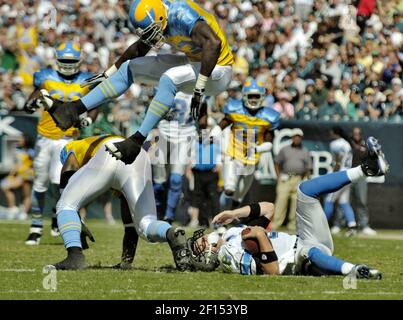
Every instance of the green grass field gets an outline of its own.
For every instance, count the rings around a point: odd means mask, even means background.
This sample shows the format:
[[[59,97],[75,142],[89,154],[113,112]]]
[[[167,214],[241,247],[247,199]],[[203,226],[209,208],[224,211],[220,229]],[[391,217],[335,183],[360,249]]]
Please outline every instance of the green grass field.
[[[381,281],[372,281],[358,280],[356,289],[343,289],[343,277],[336,277],[244,276],[234,274],[212,273],[183,273],[172,271],[173,261],[167,244],[149,244],[140,240],[133,269],[128,271],[113,270],[110,266],[119,262],[123,227],[119,224],[115,226],[105,225],[103,221],[89,221],[89,225],[96,239],[96,243],[90,243],[90,249],[85,252],[89,268],[79,272],[57,271],[57,289],[53,292],[45,290],[42,283],[45,276],[42,271],[45,264],[57,262],[65,257],[65,252],[61,238],[51,238],[49,234],[49,224],[46,225],[44,237],[40,246],[27,247],[24,242],[28,229],[28,222],[14,223],[0,221],[0,299],[163,299],[245,299],[252,300],[261,299],[265,300],[276,299],[403,299],[403,231],[383,231],[378,238],[345,238],[341,236],[335,238],[335,255],[350,261],[364,263],[382,270],[384,276]]]

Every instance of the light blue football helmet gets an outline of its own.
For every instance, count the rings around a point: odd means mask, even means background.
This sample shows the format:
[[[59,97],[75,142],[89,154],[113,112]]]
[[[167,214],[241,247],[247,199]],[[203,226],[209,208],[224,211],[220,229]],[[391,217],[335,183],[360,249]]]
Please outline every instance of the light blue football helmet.
[[[261,82],[254,79],[251,79],[246,81],[242,89],[242,95],[244,103],[247,108],[251,110],[257,110],[262,107],[262,105],[265,95],[265,89],[262,83]]]
[[[70,76],[75,74],[79,72],[79,70],[81,63],[81,50],[80,45],[74,42],[70,41],[68,42],[64,42],[57,47],[56,52],[56,56],[57,62],[58,72],[66,76]]]

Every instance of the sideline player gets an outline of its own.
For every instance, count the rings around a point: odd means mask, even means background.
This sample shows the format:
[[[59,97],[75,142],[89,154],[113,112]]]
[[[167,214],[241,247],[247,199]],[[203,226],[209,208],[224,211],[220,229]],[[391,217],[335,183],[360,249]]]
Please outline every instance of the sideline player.
[[[224,187],[224,191],[221,197],[221,205],[222,209],[230,209],[239,205],[252,185],[255,170],[260,158],[260,153],[270,151],[272,147],[271,141],[274,137],[274,130],[279,126],[280,120],[280,114],[272,108],[263,107],[262,103],[265,97],[265,89],[261,83],[253,79],[246,81],[242,89],[242,100],[231,99],[229,103],[225,106],[223,111],[225,116],[218,125],[213,128],[210,136],[219,137],[226,127],[231,126],[231,133],[229,145],[225,153],[223,169]]]
[[[333,214],[335,202],[338,202],[338,206],[342,209],[347,225],[348,229],[345,236],[354,236],[357,232],[357,226],[353,209],[350,203],[350,192],[351,184],[345,186],[336,192],[327,195],[324,202],[324,211],[328,220],[330,220]],[[331,134],[332,140],[330,144],[330,150],[333,156],[334,168],[334,172],[351,168],[352,164],[352,147],[348,141],[349,139],[340,126],[336,126],[331,129]],[[331,229],[332,234],[336,234],[340,232],[340,226],[336,223]]]
[[[191,148],[194,143],[197,136],[195,123],[190,113],[190,105],[192,96],[179,91],[175,97],[174,106],[165,116],[158,125],[158,155],[156,155],[157,162],[153,165],[153,177],[156,200],[162,208],[163,193],[165,188],[164,184],[167,180],[166,163],[170,166],[169,184],[166,208],[164,216],[164,220],[171,223],[175,220],[175,212],[181,193],[183,176],[187,166],[191,160]]]
[[[53,266],[61,270],[75,270],[85,268],[85,257],[82,251],[81,230],[82,226],[78,210],[106,191],[111,189],[121,193],[122,205],[128,207],[132,217],[134,226],[139,236],[150,242],[168,242],[171,248],[177,268],[182,271],[186,269],[188,260],[184,230],[179,228],[175,229],[166,222],[157,220],[155,202],[152,183],[150,160],[145,150],[141,150],[139,156],[133,164],[127,165],[113,158],[104,147],[106,142],[118,142],[125,139],[117,136],[101,135],[70,142],[62,149],[61,158],[63,163],[67,163],[61,176],[61,186],[64,190],[57,205],[57,220],[59,229],[68,253],[67,258]],[[134,257],[135,247],[132,253],[128,252],[126,257],[122,256],[122,263],[131,264]],[[129,222],[125,221],[126,227],[130,227]],[[126,249],[130,250],[130,243]],[[125,256],[125,245],[123,254]]]
[[[43,230],[43,223],[42,216],[44,208],[45,196],[49,183],[59,185],[61,166],[59,158],[60,152],[67,142],[78,136],[79,132],[77,128],[90,125],[97,115],[97,111],[93,111],[87,116],[80,117],[73,125],[75,126],[64,131],[58,128],[49,113],[44,110],[37,126],[38,135],[35,147],[35,153],[33,165],[35,177],[34,177],[32,197],[32,222],[30,228],[28,237],[25,243],[28,245],[39,245]],[[81,50],[78,44],[73,42],[63,42],[56,50],[56,59],[57,69],[44,68],[34,74],[34,85],[35,89],[30,96],[25,106],[25,110],[31,114],[46,104],[45,98],[49,95],[53,98],[64,102],[77,100],[83,96],[89,91],[89,86],[81,87],[80,83],[92,74],[80,71],[81,59]],[[52,217],[51,235],[55,237],[59,235],[57,228],[56,218]]]
[[[377,140],[371,137],[367,140],[368,156],[360,166],[341,171],[330,173],[301,183],[298,190],[297,215],[297,235],[291,235],[281,232],[269,232],[260,227],[251,227],[249,233],[242,234],[245,226],[229,228],[222,239],[210,235],[206,236],[197,235],[188,241],[188,245],[193,253],[191,261],[195,261],[194,269],[203,270],[203,263],[211,270],[219,265],[224,272],[231,272],[245,274],[291,274],[314,275],[344,275],[351,274],[359,278],[381,279],[382,275],[379,271],[362,264],[356,265],[342,260],[333,256],[333,243],[326,217],[319,200],[320,196],[329,193],[334,192],[353,182],[368,176],[380,176],[385,174],[389,168]],[[225,211],[219,214],[213,219],[214,223],[227,224],[238,218],[256,218],[263,215],[270,220],[274,213],[274,207],[272,203],[262,202],[261,203],[243,207],[232,211]],[[259,253],[253,255],[245,248],[243,240],[253,238],[257,239],[260,248]]]
[[[200,115],[201,104],[205,95],[212,96],[218,95],[226,90],[231,82],[234,59],[229,44],[214,15],[206,11],[193,1],[187,0],[134,0],[130,8],[129,19],[140,38],[126,50],[114,65],[102,74],[88,80],[83,84],[94,84],[103,81],[87,95],[83,98],[72,103],[62,104],[55,101],[50,111],[58,126],[65,130],[71,127],[77,120],[80,114],[97,107],[106,99],[119,96],[127,90],[135,80],[150,85],[158,85],[157,92],[148,109],[144,120],[139,129],[134,135],[119,143],[109,143],[105,146],[113,156],[127,164],[132,163],[136,158],[148,134],[168,111],[174,106],[174,99],[177,92],[181,91],[192,95],[191,110],[194,120],[199,119]],[[157,49],[164,43],[169,44],[179,52],[185,54],[158,54],[154,56],[144,56],[153,48]]]

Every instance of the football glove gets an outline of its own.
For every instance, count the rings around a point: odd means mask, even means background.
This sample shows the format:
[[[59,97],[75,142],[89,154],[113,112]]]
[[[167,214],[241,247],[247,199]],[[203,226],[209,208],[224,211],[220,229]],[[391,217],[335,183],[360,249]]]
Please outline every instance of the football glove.
[[[201,107],[205,90],[203,89],[199,89],[195,88],[193,94],[193,96],[191,102],[191,112],[192,118],[196,121],[198,121],[199,120],[200,112]]]
[[[81,101],[82,100],[78,100],[71,102],[63,102],[56,100],[52,99],[53,103],[51,107],[47,110],[55,122],[57,127],[58,127],[64,131],[80,123],[80,115],[88,110],[86,108]]]
[[[107,151],[115,158],[122,161],[126,164],[130,164],[134,162],[141,150],[143,144],[146,138],[137,131],[135,134],[128,138],[122,141],[113,143],[108,141],[105,145]]]
[[[42,107],[46,109],[48,109],[52,104],[52,100],[48,91],[44,89],[41,89],[38,93],[34,95],[34,97],[27,101],[25,105],[24,104],[24,109],[27,113],[31,114],[35,112],[37,110]]]

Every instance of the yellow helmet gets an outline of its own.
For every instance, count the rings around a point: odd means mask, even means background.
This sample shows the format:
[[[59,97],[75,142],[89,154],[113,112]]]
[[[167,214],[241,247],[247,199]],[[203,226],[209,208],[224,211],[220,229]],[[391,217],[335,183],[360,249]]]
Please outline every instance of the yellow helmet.
[[[129,14],[129,19],[135,28],[140,37],[141,41],[152,47],[158,47],[162,45],[164,38],[163,33],[167,25],[167,8],[162,0],[134,0],[131,6]]]

